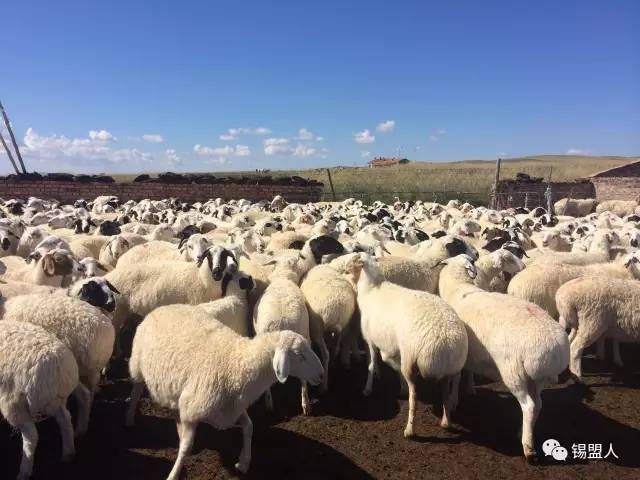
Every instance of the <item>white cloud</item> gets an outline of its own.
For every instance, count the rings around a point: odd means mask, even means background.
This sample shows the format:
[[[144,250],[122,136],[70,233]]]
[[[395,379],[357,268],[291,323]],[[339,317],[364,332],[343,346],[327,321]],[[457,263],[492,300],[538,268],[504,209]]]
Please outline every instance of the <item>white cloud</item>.
[[[298,135],[296,139],[305,141],[312,140],[313,140],[314,136],[314,135],[311,131],[306,128],[302,128],[300,129],[299,130]]]
[[[135,149],[122,148],[120,149],[110,146],[118,140],[111,133],[105,130],[95,131],[89,131],[89,138],[70,138],[60,135],[41,136],[30,127],[26,132],[21,150],[24,157],[29,160],[42,163],[45,168],[50,168],[54,160],[56,165],[67,168],[82,167],[95,167],[103,162],[118,163],[146,163],[152,161],[153,157],[148,153]]]
[[[371,135],[369,130],[367,129],[366,129],[362,131],[354,134],[353,135],[354,141],[359,144],[367,144],[374,143],[375,141],[375,136]]]
[[[324,141],[324,137],[320,136],[318,136],[317,138],[316,136],[316,141],[319,142],[320,142]]]
[[[264,145],[267,146],[281,145],[285,145],[289,143],[289,140],[285,138],[269,138],[264,140]]]
[[[435,132],[435,133],[429,136],[429,141],[434,144],[438,142],[441,136],[445,135],[447,133],[445,128],[438,128]]]
[[[111,132],[104,130],[95,131],[97,130],[90,130],[89,135],[90,139],[95,141],[108,142],[116,140],[114,136],[113,136]]]
[[[150,143],[162,143],[164,140],[162,135],[156,134],[144,134],[142,137],[143,140]]]
[[[571,148],[567,150],[566,154],[569,155],[588,155],[592,153],[589,150],[577,148]]]
[[[182,160],[177,153],[175,149],[168,149],[164,151],[167,159],[167,163],[172,166],[176,166],[181,164]]]
[[[361,157],[369,157],[371,156],[371,152],[367,151],[361,151]]]
[[[222,147],[209,147],[196,144],[193,148],[195,153],[201,156],[221,157],[236,156],[248,156],[252,154],[248,146],[244,145],[236,145],[235,147],[230,145],[226,145]]]
[[[232,128],[228,129],[226,133],[219,136],[219,139],[225,141],[230,141],[235,140],[241,135],[257,135],[262,136],[267,135],[271,133],[270,129],[265,127],[249,128],[242,127],[240,128]]]
[[[393,120],[388,120],[379,124],[378,124],[376,129],[377,131],[385,133],[393,131],[395,127],[395,121]]]

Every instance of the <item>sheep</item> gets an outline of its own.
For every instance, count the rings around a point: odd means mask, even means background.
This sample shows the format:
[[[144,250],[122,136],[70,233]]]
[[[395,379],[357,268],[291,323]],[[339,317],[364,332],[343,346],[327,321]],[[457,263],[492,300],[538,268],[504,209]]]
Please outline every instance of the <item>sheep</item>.
[[[445,265],[440,275],[439,286],[440,295],[455,311],[467,327],[469,343],[468,354],[464,370],[475,374],[480,374],[495,381],[502,381],[519,402],[523,413],[522,444],[524,455],[531,462],[535,457],[533,433],[535,423],[542,407],[540,394],[546,382],[556,382],[558,376],[569,364],[569,343],[564,329],[544,311],[536,305],[508,295],[492,292],[486,292],[474,285],[476,270],[472,260],[464,254],[444,261]]]
[[[596,213],[601,213],[609,211],[615,214],[621,218],[634,213],[636,208],[638,207],[638,202],[633,200],[629,201],[617,200],[608,200],[602,202],[598,205],[596,209]]]
[[[102,247],[98,259],[99,263],[104,266],[113,268],[116,267],[119,258],[130,249],[132,245],[129,242],[124,236],[119,235],[111,237]]]
[[[184,306],[185,315],[192,308],[197,308],[203,310],[209,317],[218,321],[233,330],[240,335],[248,337],[250,333],[249,326],[249,305],[247,295],[254,288],[254,283],[252,277],[240,271],[225,274],[223,278],[221,287],[222,293],[222,298],[207,303],[203,303],[196,306]]]
[[[451,307],[435,295],[425,292],[418,292],[386,281],[381,270],[373,257],[362,253],[353,255],[346,266],[357,292],[357,299],[361,314],[362,333],[369,349],[369,363],[367,380],[363,393],[367,397],[372,391],[373,377],[377,370],[377,355],[380,351],[382,360],[401,373],[408,386],[409,402],[408,422],[403,434],[407,439],[415,434],[414,422],[416,394],[415,385],[418,375],[441,380],[444,408],[441,426],[447,428],[449,424],[449,410],[453,407],[451,382],[457,382],[467,354],[467,335],[463,324]]]
[[[76,436],[82,435],[87,431],[92,400],[98,384],[100,373],[107,363],[112,354],[114,343],[114,328],[110,319],[93,306],[81,299],[62,295],[49,295],[31,294],[14,297],[3,302],[0,306],[0,315],[3,321],[9,320],[29,323],[40,326],[55,335],[72,351],[78,366],[80,382],[74,393],[79,403],[78,423],[76,429]]]
[[[284,231],[280,232],[277,232],[272,235],[264,251],[273,252],[293,248],[291,244],[297,244],[301,245],[308,241],[309,237],[307,234],[303,234],[295,231]]]
[[[607,263],[587,265],[543,264],[535,264],[528,267],[512,279],[506,291],[511,295],[536,304],[548,312],[552,317],[557,318],[558,314],[555,298],[557,290],[568,281],[583,276],[629,279],[640,279],[640,270],[635,262],[631,261],[631,258],[640,258],[640,254],[633,255],[614,263]]]
[[[256,334],[260,335],[269,332],[285,330],[291,330],[301,335],[306,339],[310,340],[309,325],[309,317],[304,296],[298,285],[300,274],[298,267],[299,257],[285,257],[273,261],[275,268],[269,277],[270,282],[263,294],[256,303],[253,313],[253,323]],[[303,414],[310,415],[311,409],[306,382],[301,381],[301,399]],[[270,390],[265,391],[265,401],[268,410],[273,410],[273,403]]]
[[[564,198],[557,201],[554,205],[554,210],[557,215],[579,217],[584,217],[595,211],[597,203],[596,199],[576,199]]]
[[[228,251],[221,247],[212,247],[200,257],[195,265],[191,262],[171,261],[134,264],[124,263],[104,276],[121,294],[117,303],[113,321],[116,329],[120,329],[131,316],[142,318],[157,307],[177,303],[196,304],[208,302],[221,297],[221,287],[220,282],[229,265],[238,266],[234,256]]]
[[[12,256],[16,255],[17,250],[20,239],[15,234],[11,229],[5,226],[0,226],[0,257]]]
[[[129,366],[133,387],[126,420],[128,425],[133,425],[136,405],[146,385],[154,402],[162,406],[178,410],[177,426],[180,442],[177,458],[167,480],[175,480],[179,477],[185,458],[190,453],[198,423],[206,422],[218,429],[226,429],[238,424],[243,428],[243,443],[236,469],[243,473],[248,471],[251,458],[252,423],[246,409],[276,381],[284,383],[289,374],[314,385],[320,383],[323,371],[321,363],[306,340],[300,335],[290,331],[271,332],[248,339],[237,334],[227,327],[209,319],[206,313],[182,318],[178,322],[172,317],[151,312],[140,325],[134,338]],[[175,305],[166,308],[179,307]]]
[[[21,281],[41,285],[57,287],[61,287],[66,277],[70,276],[74,273],[74,269],[78,269],[78,265],[68,251],[56,249],[43,255],[38,252],[34,252],[29,259],[34,265],[24,264],[16,268],[9,267],[2,277],[4,280]],[[15,257],[5,257],[4,262],[9,263],[9,258],[17,258]]]
[[[103,276],[107,273],[114,269],[106,266],[102,264],[96,259],[92,257],[86,257],[78,262],[84,267],[85,273],[87,277]]]
[[[81,260],[87,257],[98,259],[100,254],[100,251],[104,244],[110,239],[108,236],[96,235],[89,235],[72,239],[69,243],[69,248],[76,258]]]
[[[607,262],[611,260],[611,253],[612,245],[617,241],[617,235],[610,231],[603,230],[599,230],[594,233],[593,238],[587,252],[545,252],[542,255],[534,256],[532,251],[528,252],[531,257],[525,264],[530,265],[541,263],[550,264],[558,263],[576,265],[584,265]]]
[[[44,227],[27,227],[22,234],[19,241],[16,252],[17,255],[25,258],[32,252],[36,245],[46,238],[50,234]]]
[[[73,428],[70,415],[66,407],[67,399],[78,384],[78,367],[71,351],[56,337],[39,326],[10,321],[0,321],[0,379],[0,412],[11,426],[20,431],[22,438],[22,457],[17,478],[26,480],[31,477],[35,452],[38,442],[38,434],[33,418],[39,415],[54,416],[61,432],[63,461],[71,460],[75,453]]]
[[[506,285],[501,276],[506,273],[511,277],[524,269],[524,263],[515,255],[511,251],[501,248],[487,255],[480,256],[475,265],[477,270],[477,274],[474,284],[480,288],[487,291],[499,291],[505,289],[500,293],[506,293]]]
[[[329,353],[324,338],[325,334],[336,334],[334,356],[340,351],[343,365],[348,366],[352,345],[350,345],[352,339],[348,336],[343,337],[343,332],[347,331],[357,308],[356,294],[351,284],[347,278],[330,265],[317,265],[308,272],[301,283],[300,288],[305,298],[309,319],[310,334],[320,349],[320,356],[325,372],[324,378],[321,388],[321,392],[326,392],[328,388],[328,377]]]
[[[458,236],[445,235],[447,236],[436,238],[419,244],[413,258],[387,256],[379,258],[379,265],[386,280],[410,289],[424,291],[431,293],[437,293],[439,273],[442,267],[438,264],[442,260],[463,253],[469,253],[477,257],[477,252]]]
[[[580,381],[582,373],[581,360],[583,350],[601,338],[611,338],[615,341],[640,343],[640,311],[637,306],[638,299],[640,295],[640,284],[637,280],[607,279],[591,277],[581,277],[566,283],[557,290],[556,298],[559,314],[559,324],[566,329],[570,329],[570,371],[575,380]],[[622,362],[618,350],[614,348],[614,362],[621,366]]]

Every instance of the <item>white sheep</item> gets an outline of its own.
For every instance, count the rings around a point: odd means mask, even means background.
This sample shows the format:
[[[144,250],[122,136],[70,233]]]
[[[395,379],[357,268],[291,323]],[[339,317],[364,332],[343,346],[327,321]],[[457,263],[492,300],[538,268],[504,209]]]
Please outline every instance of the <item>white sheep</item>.
[[[87,431],[91,406],[102,370],[106,365],[113,352],[115,330],[109,318],[92,305],[80,299],[62,295],[49,295],[32,294],[13,297],[0,305],[0,315],[3,321],[19,321],[38,325],[55,335],[72,351],[78,366],[80,382],[74,392],[79,404],[79,411],[76,435],[82,435]]]
[[[98,259],[99,263],[107,267],[115,268],[118,261],[132,246],[126,238],[122,235],[117,235],[111,237],[101,248]]]
[[[290,330],[302,335],[305,339],[310,340],[309,323],[309,318],[304,295],[298,285],[300,274],[298,265],[299,257],[285,257],[274,261],[275,267],[269,278],[270,283],[256,304],[253,313],[253,325],[257,335],[275,331]],[[306,382],[301,381],[301,402],[304,415],[310,415],[311,409]],[[268,410],[273,410],[273,402],[269,388],[265,393],[265,401]]]
[[[120,329],[131,316],[142,318],[157,307],[176,303],[189,304],[205,303],[221,297],[221,281],[226,268],[231,264],[237,265],[231,253],[221,247],[211,247],[195,264],[191,262],[173,261],[129,264],[121,260],[119,266],[103,277],[122,293],[118,299],[113,321],[116,329]]]
[[[546,312],[536,305],[505,294],[484,291],[475,285],[476,269],[469,257],[462,255],[445,261],[445,266],[440,275],[439,286],[440,294],[454,309],[465,324],[468,330],[469,346],[465,371],[482,375],[496,381],[502,381],[519,402],[523,413],[522,444],[525,457],[530,461],[536,456],[533,435],[534,426],[542,406],[540,394],[546,382],[557,382],[557,376],[567,367],[569,360],[569,343],[565,331]]]
[[[585,217],[595,210],[597,203],[596,199],[574,199],[564,198],[557,201],[554,205],[554,210],[557,215],[580,217]]]
[[[575,380],[580,380],[582,374],[581,359],[583,350],[601,338],[611,338],[615,341],[640,343],[640,309],[638,309],[638,298],[640,298],[640,282],[632,280],[593,278],[582,277],[566,283],[557,291],[556,298],[559,314],[559,322],[562,327],[570,330],[570,370]],[[618,350],[614,349],[614,360],[619,365],[623,365]]]
[[[477,257],[477,251],[458,236],[447,235],[442,237],[428,240],[419,244],[416,249],[413,258],[387,256],[379,258],[379,265],[386,280],[410,289],[424,291],[431,293],[437,293],[438,285],[438,278],[441,268],[440,261],[464,253]]]
[[[586,265],[547,264],[541,263],[530,266],[513,278],[509,284],[507,292],[511,295],[536,304],[547,311],[552,317],[557,318],[558,314],[555,298],[558,290],[562,285],[570,280],[583,276],[606,278],[631,279],[640,279],[640,270],[637,263],[630,259],[635,258],[640,258],[640,252],[615,262]]]
[[[78,270],[79,265],[73,258],[69,252],[65,250],[55,249],[43,255],[37,251],[31,254],[28,259],[32,264],[24,263],[20,264],[20,261],[13,261],[13,259],[18,259],[21,257],[5,257],[3,261],[7,267],[7,271],[2,276],[3,280],[22,281],[39,285],[58,287],[62,286],[66,278],[70,278],[72,274]]]
[[[178,410],[177,426],[180,442],[177,458],[167,480],[178,479],[185,459],[192,447],[198,423],[205,422],[218,429],[227,429],[239,423],[243,432],[243,445],[236,467],[240,472],[247,473],[251,458],[252,423],[246,409],[276,381],[285,382],[290,375],[315,385],[321,382],[323,370],[321,363],[305,339],[294,332],[286,331],[268,333],[249,339],[239,335],[218,322],[211,321],[204,311],[200,316],[183,317],[178,323],[172,316],[157,315],[153,311],[140,325],[135,336],[129,366],[133,384],[130,407],[127,412],[127,425],[133,425],[136,405],[146,384],[152,399],[161,406]]]
[[[449,412],[453,407],[452,383],[456,385],[467,355],[467,334],[463,324],[451,307],[438,297],[429,293],[414,291],[386,281],[374,258],[364,254],[355,254],[348,262],[346,267],[356,287],[358,304],[360,309],[362,334],[369,347],[369,364],[367,382],[362,394],[369,395],[372,390],[374,374],[377,370],[377,355],[379,351],[382,359],[400,373],[408,386],[409,402],[408,420],[404,433],[405,438],[414,436],[414,426],[416,393],[415,384],[419,376],[441,380],[444,408],[441,426],[449,427]]]
[[[475,265],[477,270],[477,276],[475,280],[475,285],[484,290],[489,291],[499,291],[505,289],[500,293],[506,293],[506,284],[501,276],[506,273],[512,276],[516,274],[524,269],[524,263],[518,257],[508,250],[501,248],[491,253],[480,256]]]
[[[317,265],[308,272],[301,283],[300,288],[306,300],[306,306],[308,311],[310,334],[320,351],[320,356],[325,373],[321,391],[326,392],[328,385],[329,352],[324,338],[326,334],[335,335],[335,342],[334,357],[339,351],[343,365],[348,366],[352,349],[351,338],[346,335],[343,339],[343,333],[347,331],[357,308],[356,294],[352,285],[348,279],[334,268],[328,265]]]
[[[70,460],[75,454],[71,417],[66,407],[67,398],[78,384],[78,368],[71,351],[56,337],[39,326],[10,321],[0,321],[0,328],[0,388],[0,413],[12,427],[20,431],[22,438],[22,457],[17,478],[21,480],[30,478],[32,472],[35,452],[38,442],[38,434],[34,421],[37,415],[54,416],[61,431],[63,460]]]

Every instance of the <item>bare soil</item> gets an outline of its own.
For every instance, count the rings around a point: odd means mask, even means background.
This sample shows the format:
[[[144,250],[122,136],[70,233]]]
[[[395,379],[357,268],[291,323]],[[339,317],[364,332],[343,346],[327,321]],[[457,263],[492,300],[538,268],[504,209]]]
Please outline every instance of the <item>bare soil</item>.
[[[427,382],[420,386],[416,425],[418,436],[415,440],[405,440],[402,434],[406,420],[408,402],[398,397],[399,386],[394,372],[384,367],[370,398],[360,396],[366,372],[363,364],[349,372],[332,370],[330,393],[315,403],[312,417],[300,416],[299,384],[294,380],[274,388],[275,413],[269,415],[260,400],[249,410],[254,423],[253,456],[248,478],[291,479],[487,479],[494,478],[517,479],[640,479],[640,355],[636,346],[623,347],[623,359],[628,364],[623,371],[616,371],[592,358],[585,359],[585,385],[562,384],[543,392],[543,407],[536,430],[538,448],[546,438],[555,438],[571,453],[566,462],[557,462],[539,451],[539,464],[529,466],[522,457],[519,435],[521,414],[517,403],[500,384],[490,383],[478,386],[475,396],[463,398],[454,417],[454,428],[448,432],[440,428],[437,389]],[[104,382],[94,404],[89,434],[77,441],[77,457],[68,464],[60,464],[60,443],[56,423],[50,419],[39,423],[40,443],[36,454],[34,479],[165,479],[176,457],[178,441],[173,413],[154,406],[148,397],[142,400],[136,428],[126,429],[123,425],[125,402],[131,387],[123,374]],[[181,478],[189,479],[238,478],[233,466],[240,452],[241,433],[238,428],[220,432],[206,425],[200,425],[192,454],[188,459]],[[13,479],[17,472],[21,445],[20,436],[3,421],[0,425],[0,479]],[[605,454],[611,442],[619,459],[572,461],[571,448],[572,443],[602,443]]]

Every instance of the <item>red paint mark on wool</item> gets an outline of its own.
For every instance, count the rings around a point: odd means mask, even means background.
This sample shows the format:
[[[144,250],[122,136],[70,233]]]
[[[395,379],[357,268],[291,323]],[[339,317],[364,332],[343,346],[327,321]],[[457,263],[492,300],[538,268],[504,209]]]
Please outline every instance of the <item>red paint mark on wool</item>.
[[[541,309],[541,308],[534,305],[527,305],[527,309],[529,313],[535,316],[543,316],[545,315],[545,311]]]

